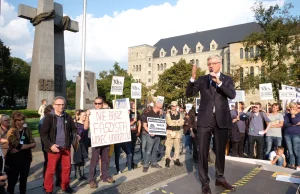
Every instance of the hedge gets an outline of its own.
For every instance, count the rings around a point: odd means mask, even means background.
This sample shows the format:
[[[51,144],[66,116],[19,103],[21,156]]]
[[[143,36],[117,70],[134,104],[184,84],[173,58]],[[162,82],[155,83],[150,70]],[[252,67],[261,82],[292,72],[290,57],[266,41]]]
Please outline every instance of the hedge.
[[[29,110],[23,109],[25,110],[16,110],[24,114],[26,118],[38,118],[41,116],[39,115],[37,110]],[[0,110],[0,114],[6,114],[10,116],[11,116],[14,111],[17,111],[15,110]],[[75,111],[73,110],[66,110],[67,113],[73,117],[75,113]]]

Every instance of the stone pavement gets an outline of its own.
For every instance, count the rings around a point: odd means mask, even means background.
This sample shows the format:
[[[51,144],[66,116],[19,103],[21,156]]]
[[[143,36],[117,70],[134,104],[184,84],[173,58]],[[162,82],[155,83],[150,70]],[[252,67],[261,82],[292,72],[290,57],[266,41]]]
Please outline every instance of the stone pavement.
[[[99,166],[97,169],[98,178],[97,180],[99,187],[97,190],[93,189],[90,189],[89,184],[85,181],[77,181],[74,177],[74,172],[72,168],[71,177],[71,186],[76,190],[78,194],[85,193],[104,193],[108,194],[125,193],[132,194],[140,191],[144,189],[152,186],[158,183],[179,175],[186,174],[188,172],[192,172],[196,169],[192,165],[191,158],[191,154],[188,153],[181,155],[180,161],[184,161],[186,165],[182,167],[173,166],[169,169],[153,169],[149,168],[149,172],[145,173],[142,172],[142,167],[140,163],[141,154],[135,154],[135,162],[138,163],[138,168],[129,172],[125,166],[126,160],[126,156],[122,152],[120,162],[120,168],[123,169],[123,173],[116,175],[116,171],[114,165],[114,157],[111,158],[109,172],[117,182],[113,184],[105,183],[99,180]],[[30,194],[45,193],[42,186],[43,182],[42,174],[43,166],[43,162],[44,160],[42,151],[33,152],[33,161],[31,165],[30,174],[28,178],[27,187],[27,193]],[[88,177],[89,159],[86,163],[85,172],[86,177]],[[60,187],[56,187],[54,192],[61,193]],[[158,163],[164,167],[164,159]],[[17,184],[15,191],[18,193],[19,189]],[[91,157],[91,150],[89,153],[89,157]]]

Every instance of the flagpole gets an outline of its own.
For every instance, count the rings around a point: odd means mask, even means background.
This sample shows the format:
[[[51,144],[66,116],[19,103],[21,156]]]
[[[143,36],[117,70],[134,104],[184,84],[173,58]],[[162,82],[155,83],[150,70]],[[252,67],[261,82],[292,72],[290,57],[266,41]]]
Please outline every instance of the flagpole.
[[[82,59],[81,64],[82,62],[81,71],[81,82],[80,99],[80,109],[84,109],[84,90],[85,72],[85,59],[86,41],[86,6],[87,0],[83,0],[84,4],[83,8],[83,15],[82,32]]]

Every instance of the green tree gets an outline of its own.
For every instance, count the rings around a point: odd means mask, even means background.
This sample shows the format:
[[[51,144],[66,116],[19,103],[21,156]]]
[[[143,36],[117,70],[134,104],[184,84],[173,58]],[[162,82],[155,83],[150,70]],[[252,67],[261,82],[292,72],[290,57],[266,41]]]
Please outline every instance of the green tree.
[[[113,76],[120,76],[125,77],[124,80],[124,84],[123,95],[121,96],[118,95],[117,98],[131,98],[131,83],[135,83],[134,82],[132,75],[129,75],[125,69],[121,68],[117,62],[114,65],[112,70],[106,71],[101,71],[99,74],[100,79],[98,80],[97,81],[98,91],[98,95],[101,96],[105,97],[107,104],[108,102],[111,106],[112,104],[112,100],[114,100],[115,96],[110,94],[112,79]],[[142,100],[141,98],[142,105],[145,101],[147,101],[149,96],[148,93],[148,88],[144,85],[146,84],[142,84]]]
[[[3,42],[0,39],[0,87],[0,101],[3,100],[4,97],[7,96],[7,90],[6,86],[9,75],[8,73],[10,68],[12,64],[12,61],[10,57],[10,51],[9,47],[5,46]]]
[[[180,102],[184,103],[188,102],[188,100],[185,95],[185,93],[186,87],[188,82],[191,77],[191,72],[192,68],[191,64],[187,63],[185,59],[181,59],[178,63],[174,63],[174,65],[170,68],[166,70],[160,75],[159,76],[158,83],[154,85],[154,90],[156,90],[155,94],[153,95],[158,96],[164,96],[166,101],[164,102],[169,103],[174,100],[178,100]],[[199,67],[197,71],[197,76],[205,75],[205,71],[202,71]]]
[[[71,80],[67,80],[66,83],[67,101],[67,105],[68,109],[75,109],[76,97],[76,83]]]
[[[245,38],[244,42],[245,50],[248,51],[255,46],[259,49],[259,54],[253,58],[249,58],[248,60],[256,62],[260,60],[263,64],[262,77],[252,77],[246,79],[254,85],[248,84],[250,88],[258,88],[257,80],[260,83],[272,83],[275,99],[278,99],[279,95],[278,91],[281,87],[281,83],[293,85],[297,84],[293,80],[294,77],[288,72],[289,68],[293,67],[296,62],[292,59],[296,56],[295,49],[299,51],[299,41],[300,29],[299,25],[300,21],[300,17],[291,15],[289,10],[293,8],[293,5],[286,2],[282,8],[277,5],[266,8],[264,7],[261,1],[255,3],[252,9],[255,15],[255,22],[258,23],[262,30],[251,34]],[[297,66],[299,69],[299,63]]]

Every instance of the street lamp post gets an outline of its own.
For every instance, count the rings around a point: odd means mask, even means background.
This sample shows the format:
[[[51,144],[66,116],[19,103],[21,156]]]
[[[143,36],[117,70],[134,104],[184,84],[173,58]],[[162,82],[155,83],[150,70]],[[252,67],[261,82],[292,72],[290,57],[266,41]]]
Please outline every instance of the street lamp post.
[[[86,38],[86,6],[87,0],[83,0],[84,4],[83,8],[83,15],[82,32],[82,58],[81,75],[81,82],[80,99],[80,109],[84,109],[84,90],[85,72],[85,56]]]

